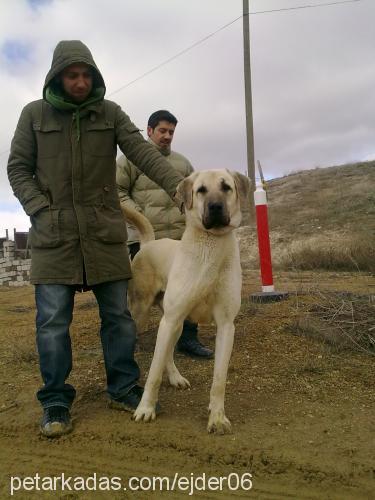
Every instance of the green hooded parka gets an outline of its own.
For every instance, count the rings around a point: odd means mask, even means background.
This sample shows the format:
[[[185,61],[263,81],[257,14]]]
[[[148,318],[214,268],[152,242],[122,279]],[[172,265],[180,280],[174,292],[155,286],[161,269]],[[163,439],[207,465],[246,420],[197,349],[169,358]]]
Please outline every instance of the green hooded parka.
[[[93,93],[105,95],[105,84],[88,48],[81,41],[61,41],[54,52],[51,68],[47,75],[43,89],[43,99],[29,103],[22,111],[12,143],[8,166],[8,177],[14,193],[31,219],[30,242],[32,251],[31,284],[67,284],[80,285],[86,282],[88,286],[110,281],[129,278],[131,274],[126,242],[126,227],[120,207],[116,186],[116,164],[117,144],[127,157],[172,197],[183,176],[174,171],[160,153],[142,137],[138,129],[116,103],[100,98],[87,100],[76,113],[71,110],[61,109],[49,103],[46,94],[64,68],[75,63],[86,63],[94,69]]]

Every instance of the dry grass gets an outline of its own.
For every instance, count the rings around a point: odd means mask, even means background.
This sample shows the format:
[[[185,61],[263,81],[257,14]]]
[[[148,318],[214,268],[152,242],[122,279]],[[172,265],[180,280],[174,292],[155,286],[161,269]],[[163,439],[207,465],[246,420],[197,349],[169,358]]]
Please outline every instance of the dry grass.
[[[277,265],[278,269],[293,270],[311,270],[358,271],[375,273],[375,244],[374,240],[367,236],[361,235],[352,240],[346,241],[339,241],[327,243],[316,238],[314,240],[300,241],[296,244],[290,247],[281,258]]]
[[[357,351],[371,355],[375,355],[375,299],[373,295],[358,295],[349,293],[325,292],[317,291],[311,298],[310,304],[300,303],[291,329],[294,333],[315,339],[326,344],[336,351],[349,350]]]
[[[36,350],[35,343],[31,344],[26,341],[26,339],[22,339],[22,341],[18,341],[10,347],[9,357],[14,364],[17,365],[25,363],[28,364],[36,364],[38,361],[38,355]]]

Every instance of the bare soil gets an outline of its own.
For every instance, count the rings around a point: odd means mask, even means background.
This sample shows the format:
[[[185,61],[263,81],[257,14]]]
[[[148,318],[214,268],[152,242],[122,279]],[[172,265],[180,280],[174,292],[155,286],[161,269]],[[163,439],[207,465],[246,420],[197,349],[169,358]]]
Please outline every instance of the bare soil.
[[[108,409],[105,391],[105,375],[98,332],[99,320],[92,293],[77,295],[72,332],[74,367],[70,380],[77,389],[77,398],[73,407],[74,430],[72,434],[51,441],[38,435],[41,411],[34,395],[41,383],[35,346],[33,287],[0,288],[1,340],[0,374],[1,393],[0,408],[0,499],[10,495],[10,477],[61,476],[84,477],[120,477],[124,487],[129,477],[185,476],[189,478],[231,476],[231,489],[223,482],[223,491],[194,491],[195,496],[202,498],[313,499],[374,499],[374,356],[348,350],[339,352],[311,338],[295,335],[291,326],[303,303],[308,302],[315,290],[345,291],[367,295],[373,300],[375,281],[369,275],[336,273],[280,273],[275,276],[276,289],[290,291],[289,299],[278,303],[253,304],[249,295],[260,290],[257,273],[246,270],[244,274],[243,305],[236,322],[236,336],[227,385],[226,412],[233,425],[233,434],[223,436],[206,434],[208,400],[214,361],[193,360],[176,354],[176,364],[193,385],[190,391],[177,391],[163,384],[160,393],[162,412],[156,421],[150,424],[135,424],[127,413]],[[165,491],[95,491],[18,491],[14,496],[20,498],[62,498],[66,499],[97,498],[187,498],[190,492],[180,489],[170,492]],[[140,337],[136,355],[144,377],[150,364],[159,316],[156,310],[149,331]],[[236,478],[251,473],[253,485],[251,490],[235,489]],[[201,341],[213,347],[215,338],[213,327],[200,327]]]

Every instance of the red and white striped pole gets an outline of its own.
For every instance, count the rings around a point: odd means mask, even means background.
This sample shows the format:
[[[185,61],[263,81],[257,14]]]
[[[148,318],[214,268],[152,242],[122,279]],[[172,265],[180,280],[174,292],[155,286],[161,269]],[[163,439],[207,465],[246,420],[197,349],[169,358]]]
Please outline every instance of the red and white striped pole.
[[[271,251],[269,234],[268,215],[268,208],[266,191],[263,188],[263,182],[257,182],[254,194],[254,198],[256,213],[257,228],[259,255],[261,273],[262,289],[262,293],[252,294],[253,298],[258,301],[264,301],[281,300],[289,295],[285,292],[275,292],[273,281],[272,266]]]
[[[256,212],[257,232],[261,274],[262,286],[262,292],[274,292],[272,268],[271,252],[269,235],[268,214],[267,198],[266,193],[261,182],[257,182],[254,194],[254,199]]]

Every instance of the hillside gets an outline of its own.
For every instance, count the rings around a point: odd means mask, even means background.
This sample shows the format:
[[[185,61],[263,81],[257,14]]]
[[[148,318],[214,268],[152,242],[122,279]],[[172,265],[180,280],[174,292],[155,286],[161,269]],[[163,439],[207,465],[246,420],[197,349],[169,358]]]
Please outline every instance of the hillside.
[[[374,271],[375,249],[375,161],[302,171],[266,182],[269,207],[269,221],[271,242],[274,266],[284,268],[298,267],[308,269],[315,267]],[[239,232],[243,264],[251,267],[257,265],[257,250],[255,228],[255,221],[250,226],[241,228]],[[302,258],[312,258],[312,252],[315,257],[310,263],[302,264]]]
[[[300,235],[310,235],[317,230],[326,231],[340,231],[347,232],[351,231],[366,232],[375,229],[375,162],[362,163],[303,171],[270,181],[267,186],[270,215],[270,223],[273,230]]]

